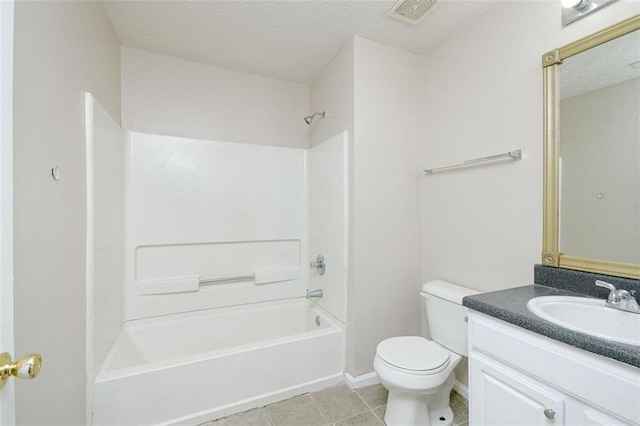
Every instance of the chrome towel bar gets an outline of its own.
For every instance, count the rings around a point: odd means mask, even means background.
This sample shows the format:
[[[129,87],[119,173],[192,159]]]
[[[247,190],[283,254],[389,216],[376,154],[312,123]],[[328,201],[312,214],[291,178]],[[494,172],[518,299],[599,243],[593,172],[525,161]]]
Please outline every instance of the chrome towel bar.
[[[253,281],[256,285],[287,281],[298,279],[301,277],[301,268],[297,266],[293,267],[279,268],[267,270],[257,270],[252,274],[248,275],[208,278],[199,278],[199,284],[212,284],[226,282],[249,281]]]
[[[199,279],[199,284],[207,284],[223,282],[244,281],[249,281],[255,279],[255,273],[250,275],[238,276],[229,277],[213,278]]]
[[[449,169],[454,168],[462,167],[474,164],[482,163],[506,158],[516,160],[520,160],[522,157],[522,153],[520,149],[519,149],[505,153],[500,154],[468,160],[463,162],[444,166],[441,166],[429,169],[425,169],[424,172],[426,174],[431,174],[435,172]]]
[[[198,276],[191,276],[175,277],[164,279],[146,280],[137,282],[137,293],[140,295],[151,295],[177,293],[192,292],[198,291],[201,285],[207,284],[228,283],[243,281],[247,282],[251,281],[256,285],[275,283],[300,279],[302,274],[302,269],[298,266],[290,267],[278,268],[263,270],[257,270],[252,274],[236,276],[201,278]]]

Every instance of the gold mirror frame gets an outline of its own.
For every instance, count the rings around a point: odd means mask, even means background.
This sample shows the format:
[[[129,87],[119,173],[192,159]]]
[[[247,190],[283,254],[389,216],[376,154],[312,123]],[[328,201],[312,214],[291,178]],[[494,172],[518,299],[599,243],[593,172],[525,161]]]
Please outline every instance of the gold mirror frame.
[[[640,265],[627,263],[566,256],[559,252],[558,242],[559,218],[558,125],[559,98],[558,93],[558,66],[567,58],[632,32],[640,29],[640,15],[636,15],[610,27],[544,54],[542,58],[542,63],[544,79],[544,109],[543,198],[543,241],[542,264],[548,266],[552,266],[631,278],[640,279]]]

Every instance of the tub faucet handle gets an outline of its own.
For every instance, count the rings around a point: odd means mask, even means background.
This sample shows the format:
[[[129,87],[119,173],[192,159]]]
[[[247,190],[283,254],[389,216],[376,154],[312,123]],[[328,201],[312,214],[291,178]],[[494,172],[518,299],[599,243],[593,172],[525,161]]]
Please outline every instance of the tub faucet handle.
[[[317,256],[315,261],[311,261],[310,264],[310,268],[312,269],[316,269],[319,275],[323,276],[326,270],[326,265],[324,257],[321,254],[317,255]]]

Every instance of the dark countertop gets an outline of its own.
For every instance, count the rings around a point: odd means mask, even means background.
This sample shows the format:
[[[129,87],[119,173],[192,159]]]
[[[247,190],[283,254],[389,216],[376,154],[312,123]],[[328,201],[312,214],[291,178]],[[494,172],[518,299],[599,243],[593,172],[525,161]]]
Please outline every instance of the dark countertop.
[[[556,295],[590,297],[584,294],[541,285],[530,285],[526,286],[468,296],[463,298],[463,305],[474,310],[545,336],[581,349],[626,363],[636,367],[640,367],[640,347],[605,340],[564,328],[542,319],[533,314],[526,306],[530,299],[541,296]]]

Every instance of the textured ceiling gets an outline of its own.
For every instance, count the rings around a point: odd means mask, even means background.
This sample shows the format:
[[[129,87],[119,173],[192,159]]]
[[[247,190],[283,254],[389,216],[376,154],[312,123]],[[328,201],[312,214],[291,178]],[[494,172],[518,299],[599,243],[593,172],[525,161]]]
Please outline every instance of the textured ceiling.
[[[290,81],[311,82],[350,39],[355,34],[383,43],[417,53],[423,53],[455,35],[503,0],[443,0],[433,7],[416,26],[385,16],[396,0],[371,0],[349,1],[332,0],[228,1],[200,1],[186,0],[164,1],[104,0],[105,8],[123,45],[203,63],[216,65],[236,70]]]
[[[564,60],[560,67],[558,76],[561,99],[568,98],[636,78],[640,78],[640,30],[638,30]],[[635,68],[632,64],[637,64]]]

